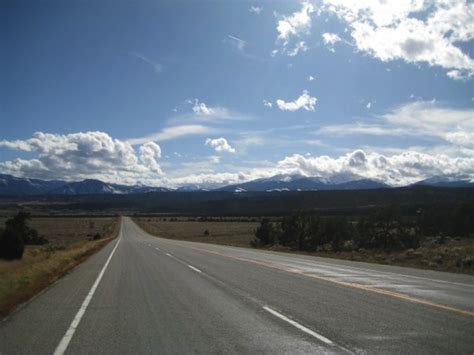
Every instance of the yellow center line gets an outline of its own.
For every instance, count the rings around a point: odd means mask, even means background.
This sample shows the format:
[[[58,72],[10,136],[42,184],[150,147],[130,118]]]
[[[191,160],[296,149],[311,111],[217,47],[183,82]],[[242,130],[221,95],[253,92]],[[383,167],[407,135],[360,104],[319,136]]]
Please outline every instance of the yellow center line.
[[[305,272],[293,269],[290,269],[265,262],[241,257],[227,255],[217,252],[199,248],[193,247],[186,245],[185,247],[192,249],[233,259],[285,272],[304,276],[333,283],[340,285],[392,297],[414,303],[421,304],[456,313],[468,316],[474,317],[474,312],[446,305],[437,303],[408,295],[397,292],[387,290],[350,282],[341,281],[336,279]]]

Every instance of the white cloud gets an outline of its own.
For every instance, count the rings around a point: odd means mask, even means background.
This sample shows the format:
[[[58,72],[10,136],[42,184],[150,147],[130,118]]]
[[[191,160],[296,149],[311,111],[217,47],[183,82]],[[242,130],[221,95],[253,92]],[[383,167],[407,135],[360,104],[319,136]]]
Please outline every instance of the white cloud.
[[[199,102],[199,100],[197,99],[195,99],[194,106],[193,105],[192,110],[196,115],[203,116],[210,116],[214,114],[215,114],[215,110],[212,108],[208,108],[206,104],[203,102]]]
[[[298,173],[308,176],[320,176],[329,178],[337,175],[362,177],[380,180],[393,185],[402,185],[411,183],[436,175],[447,175],[474,179],[474,150],[472,146],[474,130],[459,132],[455,128],[445,134],[450,136],[448,141],[455,141],[466,146],[446,146],[430,149],[423,147],[418,150],[386,149],[384,154],[371,149],[357,150],[336,157],[293,154],[287,156],[275,163],[263,162],[260,167],[252,168],[231,167],[232,171],[215,171],[214,166],[221,162],[219,156],[211,155],[203,162],[185,162],[187,169],[186,174],[171,178],[163,176],[159,163],[161,149],[156,143],[148,142],[135,149],[130,143],[115,139],[102,132],[88,132],[63,135],[55,134],[35,133],[31,139],[12,141],[0,141],[0,146],[26,151],[37,155],[30,159],[16,159],[0,163],[0,170],[4,173],[35,178],[77,180],[88,178],[95,178],[110,182],[123,183],[142,183],[154,185],[162,184],[173,186],[185,183],[207,183],[227,184],[241,182],[282,173]],[[225,138],[207,139],[205,144],[220,152],[235,152]],[[466,124],[462,113],[445,121],[444,126]],[[424,122],[441,122],[436,113],[433,117],[426,114]],[[404,122],[410,115],[401,116],[396,119]],[[190,173],[197,170],[203,172],[198,174]],[[430,108],[432,115],[434,109]]]
[[[262,100],[263,105],[269,108],[272,108],[273,105],[272,102],[268,101],[264,99],[265,100]]]
[[[470,133],[474,132],[474,109],[456,109],[442,106],[434,101],[417,101],[401,106],[380,117],[390,124],[411,129],[413,133],[417,133],[421,135],[427,135],[443,139],[454,144],[459,144],[463,145],[469,143],[459,137],[465,137],[466,133]],[[474,140],[470,143],[474,146]]]
[[[221,137],[222,138],[210,139],[211,138],[206,139],[205,144],[206,145],[211,147],[215,149],[215,151],[220,153],[223,152],[231,153],[235,153],[235,148],[231,147],[227,140],[225,138]]]
[[[468,72],[470,71],[463,70],[459,70],[455,69],[447,72],[446,75],[450,78],[454,80],[463,81],[469,80],[470,78],[474,76],[474,71]]]
[[[422,152],[410,150],[406,151],[396,150],[392,153],[382,154],[374,151],[368,152],[359,149],[336,157],[294,154],[287,156],[276,163],[256,168],[239,168],[233,172],[214,172],[194,174],[178,177],[172,181],[176,184],[217,184],[222,185],[239,183],[255,179],[268,177],[278,174],[292,174],[296,173],[308,176],[317,176],[327,178],[365,178],[378,180],[394,186],[410,184],[432,176],[441,175],[447,175],[474,180],[474,151],[464,157],[454,157],[448,155],[449,151],[435,152]]]
[[[304,52],[308,50],[308,48],[305,42],[303,41],[299,41],[294,47],[293,49],[287,51],[287,55],[291,57],[298,55],[299,51]]]
[[[366,104],[366,108],[368,109],[371,109],[372,104],[373,103],[369,102]]]
[[[145,166],[149,167],[152,172],[159,174],[163,174],[163,173],[157,161],[157,159],[161,157],[161,149],[159,145],[153,142],[149,142],[140,146],[139,151],[140,155],[140,159]]]
[[[338,34],[332,33],[327,32],[322,34],[323,39],[325,44],[332,44],[332,45],[342,40],[341,39]]]
[[[388,156],[373,152],[368,154],[361,150],[356,150],[334,159],[328,156],[304,156],[297,154],[289,156],[278,162],[278,167],[286,171],[297,172],[306,175],[328,177],[341,174],[348,175],[355,175],[367,178],[383,181],[391,185],[404,185],[416,182],[425,178],[440,175],[453,175],[474,178],[474,158],[453,158],[444,154],[430,154],[411,151],[406,151],[402,153]]]
[[[308,76],[308,81],[310,81],[310,82],[315,80],[315,77],[311,75]]]
[[[360,51],[367,53],[385,62],[400,59],[410,63],[426,63],[431,66],[439,66],[452,71],[448,76],[456,80],[460,77],[469,78],[474,75],[474,60],[456,44],[460,42],[468,42],[474,38],[474,3],[465,1],[450,1],[440,0],[428,1],[414,0],[385,1],[381,2],[368,0],[355,1],[333,0],[324,0],[324,9],[335,14],[349,24],[356,48]]]
[[[337,43],[341,41],[341,39],[338,34],[326,32],[327,33],[323,33],[322,36],[324,43],[328,48],[329,50],[333,52],[335,51],[334,46]]]
[[[129,142],[114,139],[104,132],[82,132],[63,135],[38,132],[29,139],[21,141],[0,141],[0,146],[35,153],[37,157],[30,159],[17,159],[0,163],[0,168],[3,172],[15,175],[49,179],[56,179],[77,180],[87,178],[96,178],[113,182],[135,182],[150,179],[156,179],[163,175],[158,160],[161,156],[161,149],[156,143],[147,142],[139,147],[137,152]]]
[[[300,97],[293,101],[287,102],[281,99],[276,100],[276,104],[280,110],[287,111],[291,111],[293,112],[302,109],[308,111],[314,111],[317,100],[317,98],[311,96],[307,90],[303,90],[303,91]]]
[[[150,135],[144,137],[128,139],[127,142],[134,145],[142,144],[151,141],[164,141],[183,137],[191,135],[203,135],[216,132],[216,129],[209,127],[201,125],[192,124],[190,125],[182,125],[172,126],[164,128],[160,131]],[[1,147],[1,141],[0,144]]]
[[[301,6],[300,11],[295,12],[290,16],[283,16],[278,22],[277,26],[278,36],[278,40],[282,41],[285,47],[288,43],[291,36],[298,37],[302,35],[308,33],[311,27],[311,15],[314,11],[314,6],[308,1],[304,1]]]
[[[249,12],[259,15],[263,10],[263,7],[261,6],[252,6],[249,8]]]

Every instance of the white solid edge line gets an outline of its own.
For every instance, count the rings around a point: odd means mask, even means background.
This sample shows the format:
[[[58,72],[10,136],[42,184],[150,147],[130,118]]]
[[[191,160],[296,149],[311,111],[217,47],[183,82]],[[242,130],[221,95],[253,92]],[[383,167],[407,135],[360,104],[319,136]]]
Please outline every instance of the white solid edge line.
[[[113,256],[121,239],[121,234],[114,248],[110,254],[107,260],[98,276],[89,292],[83,302],[79,310],[76,315],[65,334],[56,348],[53,355],[63,355],[65,352],[80,322],[95,292],[105,272],[105,271]]]
[[[187,265],[188,267],[195,271],[199,273],[202,273],[202,271],[191,265]]]
[[[310,335],[327,344],[333,345],[332,341],[323,336],[304,326],[290,319],[278,312],[266,306],[263,306],[263,310],[264,309],[275,316],[285,321],[304,332]]]

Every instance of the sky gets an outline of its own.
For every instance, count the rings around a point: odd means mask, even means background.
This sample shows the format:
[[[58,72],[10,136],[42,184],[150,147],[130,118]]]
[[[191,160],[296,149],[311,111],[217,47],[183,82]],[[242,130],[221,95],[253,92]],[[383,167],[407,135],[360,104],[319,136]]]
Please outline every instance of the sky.
[[[4,0],[0,4],[0,172],[28,178],[75,180],[94,178],[109,182],[173,187],[191,184],[210,186],[234,183],[280,174],[300,174],[308,176],[368,178],[399,186],[440,175],[474,180],[474,2],[441,0],[395,0],[181,1]]]

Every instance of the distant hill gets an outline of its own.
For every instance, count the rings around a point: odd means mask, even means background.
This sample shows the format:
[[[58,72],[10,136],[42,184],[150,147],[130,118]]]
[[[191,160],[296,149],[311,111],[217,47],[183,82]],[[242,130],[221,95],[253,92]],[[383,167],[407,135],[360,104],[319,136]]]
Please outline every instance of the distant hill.
[[[282,191],[309,191],[332,190],[372,189],[385,188],[391,187],[381,182],[355,176],[351,176],[352,180],[346,181],[348,177],[335,176],[330,178],[314,177],[306,177],[302,175],[294,174],[295,175],[281,174],[268,178],[262,178],[239,184],[230,185],[217,189],[217,191],[240,192],[258,192],[265,191],[269,192]]]

